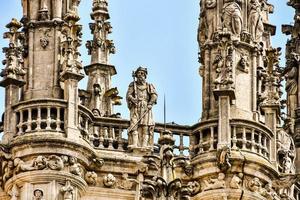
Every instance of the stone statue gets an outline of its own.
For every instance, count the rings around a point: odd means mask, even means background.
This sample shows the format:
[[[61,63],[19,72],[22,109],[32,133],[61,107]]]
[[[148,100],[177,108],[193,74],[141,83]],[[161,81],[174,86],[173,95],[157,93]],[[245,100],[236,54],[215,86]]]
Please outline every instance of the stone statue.
[[[285,89],[287,93],[287,112],[288,117],[295,118],[295,110],[297,106],[297,96],[298,86],[297,88],[298,82],[298,69],[299,65],[300,57],[298,54],[293,53],[292,52],[290,56],[293,58],[289,58],[287,59],[289,64],[287,68],[285,70],[286,85]]]
[[[248,24],[249,23],[250,34],[252,35],[253,40],[257,42],[261,41],[264,29],[263,21],[261,11],[261,5],[259,1],[260,0],[251,0],[250,3],[249,20]]]
[[[200,21],[198,31],[198,40],[199,44],[202,44],[206,39],[211,40],[216,27],[215,18],[215,14],[214,16],[213,10],[216,6],[217,4],[216,0],[202,0],[200,6],[202,10],[201,9]]]
[[[147,72],[147,68],[140,67],[133,73],[134,81],[129,85],[126,98],[129,110],[130,110],[130,126],[128,130],[129,144],[131,148],[138,147],[149,147],[153,146],[153,139],[154,127],[155,123],[153,119],[152,108],[153,105],[156,104],[157,98],[157,93],[154,86],[146,82]]]
[[[258,179],[260,178],[255,177],[249,182],[248,186],[250,190],[251,191],[253,192],[260,193],[262,188],[262,184],[260,180]]]
[[[225,0],[222,12],[222,16],[223,26],[225,28],[235,36],[239,38],[240,35],[242,30],[242,26],[243,20],[242,21],[241,9],[238,3],[240,3],[241,0]]]
[[[81,165],[77,162],[77,158],[73,157],[70,157],[69,159],[70,169],[69,167],[70,173],[71,173],[75,175],[82,176],[82,170]]]

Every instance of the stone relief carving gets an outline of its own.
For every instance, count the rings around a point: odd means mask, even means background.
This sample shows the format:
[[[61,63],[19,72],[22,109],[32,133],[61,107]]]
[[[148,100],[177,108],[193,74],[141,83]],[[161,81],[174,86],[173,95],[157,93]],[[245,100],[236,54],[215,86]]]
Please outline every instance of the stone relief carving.
[[[223,27],[227,29],[230,32],[237,38],[239,38],[242,30],[242,26],[243,22],[242,18],[240,5],[237,3],[241,3],[241,0],[224,0],[224,5],[222,11],[222,17]]]
[[[247,56],[243,54],[242,54],[239,62],[238,63],[238,69],[239,69],[244,72],[247,73],[249,72],[249,65],[248,56]]]
[[[75,200],[75,197],[74,199],[75,193],[73,185],[72,187],[70,181],[66,181],[65,187],[64,185],[60,190],[60,192],[61,192],[63,196],[63,200]]]
[[[230,188],[237,189],[243,188],[242,187],[242,179],[244,175],[242,174],[244,173],[237,173],[239,174],[234,174],[229,184]]]
[[[268,200],[280,200],[280,198],[277,193],[272,187],[272,183],[267,183],[263,189],[262,187],[261,195],[265,197]]]
[[[69,166],[70,164],[69,169],[70,173],[74,174],[75,175],[82,176],[83,174],[83,170],[81,166],[77,161],[77,158],[73,157],[69,157]]]
[[[248,187],[250,191],[260,194],[262,188],[262,184],[260,180],[258,179],[260,178],[254,177],[253,179],[248,182]]]
[[[46,48],[49,44],[49,38],[51,37],[49,33],[50,31],[51,33],[51,29],[49,28],[44,29],[40,28],[39,31],[43,33],[43,34],[40,39],[40,44],[43,49],[47,49]]]
[[[61,45],[60,50],[61,56],[60,60],[61,68],[62,72],[70,72],[74,73],[81,74],[82,66],[82,64],[80,60],[80,55],[79,48],[81,44],[81,39],[82,35],[81,30],[82,30],[82,26],[75,24],[72,20],[63,25],[62,32]]]
[[[261,41],[264,30],[264,29],[261,7],[262,7],[260,2],[258,1],[260,0],[251,0],[250,3],[249,19],[248,21],[250,33],[252,35],[252,39],[256,42],[257,42]]]
[[[223,173],[219,173],[217,178],[211,178],[208,180],[204,180],[204,186],[203,191],[213,190],[216,189],[226,188],[225,181],[225,174]]]
[[[213,65],[216,71],[216,77],[214,82],[215,84],[215,88],[218,89],[232,89],[234,88],[233,81],[233,52],[234,48],[232,43],[231,36],[229,33],[225,32],[220,32],[216,34],[215,35],[215,40],[218,41],[218,51],[213,61]]]
[[[44,197],[44,193],[41,189],[37,189],[33,191],[33,200],[45,200]]]
[[[127,190],[131,190],[133,187],[133,186],[138,184],[138,181],[134,179],[130,179],[129,180],[128,175],[127,173],[123,173],[121,179],[117,181],[117,187],[121,189]]]
[[[87,172],[85,175],[85,179],[88,184],[91,185],[95,186],[97,182],[98,175],[93,171],[91,172]]]
[[[103,181],[104,186],[107,187],[111,188],[114,187],[116,183],[116,179],[113,174],[106,174],[108,175],[104,176]]]
[[[157,93],[154,86],[151,84],[146,82],[147,75],[148,73],[146,68],[140,67],[133,73],[133,82],[129,85],[126,97],[128,107],[130,111],[130,126],[128,129],[128,136],[129,144],[130,148],[142,147],[146,148],[148,147],[152,148],[153,144],[153,140],[154,128],[155,123],[153,118],[152,109],[153,105],[156,104],[157,98]]]
[[[39,170],[49,169],[54,170],[60,171],[61,170],[64,168],[64,163],[61,157],[54,155],[52,155],[48,157],[43,156],[39,156],[32,160],[25,162],[19,158],[14,158],[15,173],[30,171]]]

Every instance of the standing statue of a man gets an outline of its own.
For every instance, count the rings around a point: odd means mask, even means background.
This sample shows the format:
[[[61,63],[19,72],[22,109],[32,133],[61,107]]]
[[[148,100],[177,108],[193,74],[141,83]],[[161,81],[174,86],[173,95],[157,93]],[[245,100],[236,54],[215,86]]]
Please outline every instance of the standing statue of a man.
[[[147,74],[147,68],[139,67],[133,74],[134,81],[130,84],[127,93],[126,98],[129,110],[130,110],[130,126],[128,130],[128,139],[130,148],[143,147],[153,147],[153,139],[154,127],[155,123],[153,118],[152,109],[152,105],[156,104],[157,98],[157,93],[154,86],[146,82]]]

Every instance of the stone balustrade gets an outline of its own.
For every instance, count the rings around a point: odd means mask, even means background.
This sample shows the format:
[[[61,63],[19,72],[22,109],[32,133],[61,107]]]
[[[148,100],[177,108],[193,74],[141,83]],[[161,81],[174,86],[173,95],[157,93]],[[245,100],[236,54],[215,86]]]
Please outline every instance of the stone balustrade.
[[[37,100],[34,100],[22,102],[14,106],[17,121],[16,130],[16,136],[22,135],[28,133],[39,131],[40,132],[47,131],[64,132],[64,118],[65,114],[66,102],[61,100],[53,99],[41,99]]]
[[[267,159],[268,160],[270,160],[271,143],[271,139],[273,134],[271,130],[264,126],[260,124],[250,121],[233,119],[235,120],[231,120],[231,130],[232,146],[232,150],[236,150],[240,149],[240,150],[254,153],[259,155]]]
[[[218,127],[218,121],[216,120],[208,120],[210,121],[206,121],[196,124],[196,127],[193,134],[195,137],[195,141],[194,150],[196,155],[211,151],[216,150],[217,146],[217,141],[218,131],[217,133]]]

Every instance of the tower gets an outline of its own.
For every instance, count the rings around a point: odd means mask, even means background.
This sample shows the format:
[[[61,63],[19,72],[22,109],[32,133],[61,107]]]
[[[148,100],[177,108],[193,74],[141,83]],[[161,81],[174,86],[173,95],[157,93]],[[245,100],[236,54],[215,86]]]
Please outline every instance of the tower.
[[[164,200],[175,199],[206,200],[222,199],[235,200],[299,199],[299,177],[296,173],[299,169],[299,130],[298,75],[299,71],[298,26],[299,2],[292,0],[288,3],[296,9],[295,26],[283,25],[283,32],[291,35],[286,52],[287,67],[283,68],[279,66],[280,48],[272,48],[270,40],[276,27],[270,24],[268,16],[275,8],[266,0],[201,0],[198,34],[200,73],[203,83],[203,109],[201,121],[187,126],[154,122],[151,111],[157,100],[157,93],[154,86],[146,81],[152,70],[140,66],[133,74],[133,82],[129,84],[126,97],[131,119],[124,119],[118,114],[114,113],[113,107],[120,104],[121,99],[117,88],[113,87],[111,80],[116,73],[116,68],[109,61],[110,54],[115,53],[115,45],[108,35],[113,31],[109,21],[108,0],[92,0],[90,28],[92,37],[86,44],[91,63],[87,66],[82,66],[79,49],[81,45],[82,28],[79,22],[78,8],[80,0],[22,0],[23,17],[19,22],[16,18],[7,24],[8,31],[3,36],[9,40],[9,46],[4,48],[5,59],[0,86],[5,87],[5,110],[3,124],[3,137],[0,144],[0,199],[7,200],[91,200],[122,200],[155,199]],[[283,78],[286,78],[287,104],[287,117],[281,114],[281,110],[285,103],[281,98],[281,87]],[[88,79],[87,88],[79,90],[78,83],[84,78],[83,69]]]

